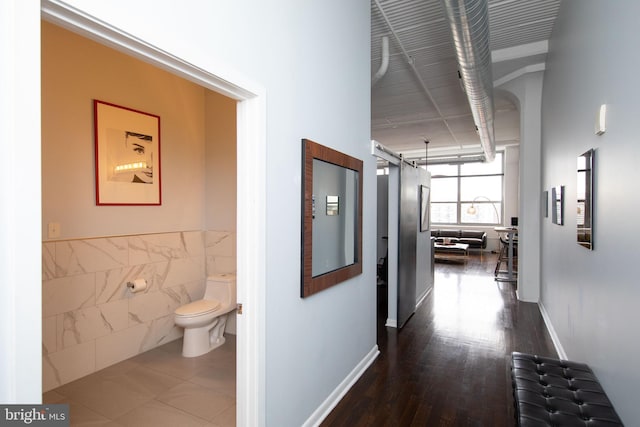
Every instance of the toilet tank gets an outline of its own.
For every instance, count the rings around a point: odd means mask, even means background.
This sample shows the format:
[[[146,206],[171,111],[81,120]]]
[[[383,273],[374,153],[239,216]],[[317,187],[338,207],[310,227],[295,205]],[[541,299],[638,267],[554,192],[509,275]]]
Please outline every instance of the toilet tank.
[[[204,299],[217,299],[223,306],[230,305],[236,306],[236,275],[231,273],[226,273],[224,274],[215,274],[207,277]]]

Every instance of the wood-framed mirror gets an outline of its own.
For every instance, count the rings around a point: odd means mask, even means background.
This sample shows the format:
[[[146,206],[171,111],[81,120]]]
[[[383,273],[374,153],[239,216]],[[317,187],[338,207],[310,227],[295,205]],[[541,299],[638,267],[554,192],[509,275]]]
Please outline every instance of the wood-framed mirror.
[[[303,139],[302,157],[302,212],[301,297],[307,297],[362,273],[362,183],[363,161],[307,139]]]

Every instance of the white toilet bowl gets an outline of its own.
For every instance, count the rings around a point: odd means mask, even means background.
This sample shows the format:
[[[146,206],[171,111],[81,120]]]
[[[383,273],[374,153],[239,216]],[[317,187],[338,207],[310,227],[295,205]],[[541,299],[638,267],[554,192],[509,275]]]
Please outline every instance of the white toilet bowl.
[[[203,299],[192,302],[177,308],[174,313],[174,320],[176,325],[184,328],[183,346],[182,353],[183,357],[195,357],[205,354],[225,343],[224,332],[228,313],[236,308],[236,279],[234,274],[221,274],[207,277],[205,293]]]

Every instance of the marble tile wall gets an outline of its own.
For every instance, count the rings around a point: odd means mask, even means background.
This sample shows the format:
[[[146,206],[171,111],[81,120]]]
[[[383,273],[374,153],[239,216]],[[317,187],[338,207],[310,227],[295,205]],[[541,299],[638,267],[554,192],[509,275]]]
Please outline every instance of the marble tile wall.
[[[43,243],[43,286],[42,290],[43,342],[43,391],[49,390],[181,337],[183,331],[174,325],[173,312],[178,307],[203,296],[206,275],[236,271],[235,233],[226,231],[190,231],[116,237],[71,240]],[[147,279],[147,290],[131,294],[125,283],[139,278]],[[235,334],[235,321],[226,330]]]

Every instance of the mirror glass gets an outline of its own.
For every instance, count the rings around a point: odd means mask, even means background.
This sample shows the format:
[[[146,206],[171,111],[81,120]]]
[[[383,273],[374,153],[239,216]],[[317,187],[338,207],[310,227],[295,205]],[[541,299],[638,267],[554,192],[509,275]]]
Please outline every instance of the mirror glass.
[[[302,277],[301,296],[306,297],[362,273],[361,253],[362,207],[362,161],[308,140],[303,140],[303,169],[303,186]]]
[[[577,240],[578,244],[588,249],[593,249],[593,235],[592,231],[593,221],[593,172],[594,150],[592,149],[577,157]]]
[[[352,170],[320,160],[313,159],[313,193],[317,201],[326,201],[326,206],[316,207],[321,212],[326,212],[326,215],[316,215],[313,219],[312,232],[314,237],[312,247],[312,278],[355,263],[357,253],[356,243],[357,233],[356,227],[357,221],[357,206],[356,199],[358,179],[357,172]],[[340,210],[339,200],[344,202]]]
[[[559,225],[564,225],[564,186],[557,186],[552,188],[551,194],[552,206],[552,222]]]

